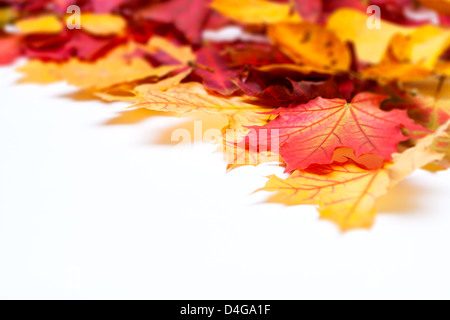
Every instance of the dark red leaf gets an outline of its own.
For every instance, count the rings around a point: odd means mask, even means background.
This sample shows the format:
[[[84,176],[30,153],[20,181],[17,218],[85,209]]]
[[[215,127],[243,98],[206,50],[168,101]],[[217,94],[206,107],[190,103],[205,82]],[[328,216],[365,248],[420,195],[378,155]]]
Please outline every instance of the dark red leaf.
[[[238,88],[231,80],[237,77],[237,73],[229,69],[225,59],[220,54],[218,50],[211,46],[207,46],[196,52],[198,65],[194,73],[203,79],[203,83],[206,89],[214,91],[227,96],[236,92]]]
[[[231,66],[238,67],[249,65],[255,67],[262,66],[270,64],[289,64],[294,63],[276,48],[270,44],[256,43],[236,43],[226,46],[225,50],[226,54],[225,56],[229,62]]]
[[[209,7],[211,0],[173,0],[149,5],[137,13],[137,17],[150,20],[173,24],[182,32],[189,41],[195,44],[199,44],[201,40],[201,36],[204,26],[211,11]]]

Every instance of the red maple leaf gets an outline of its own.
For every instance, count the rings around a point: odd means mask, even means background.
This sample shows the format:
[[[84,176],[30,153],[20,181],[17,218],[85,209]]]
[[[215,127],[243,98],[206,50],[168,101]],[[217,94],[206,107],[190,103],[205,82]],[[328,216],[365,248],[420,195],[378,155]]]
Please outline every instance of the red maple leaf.
[[[286,163],[288,172],[298,169],[305,169],[314,164],[329,164],[333,162],[333,154],[337,148],[353,148],[357,157],[367,154],[373,154],[386,159],[392,159],[392,154],[396,152],[399,143],[408,139],[402,132],[402,127],[412,131],[420,131],[427,130],[409,118],[405,110],[394,110],[387,112],[380,109],[381,104],[387,97],[368,93],[360,93],[349,103],[340,99],[324,99],[319,97],[305,104],[289,108],[279,109],[270,113],[279,115],[276,119],[262,127],[251,127],[258,132],[262,130],[278,130],[280,143],[280,154]],[[260,143],[269,143],[260,139]]]

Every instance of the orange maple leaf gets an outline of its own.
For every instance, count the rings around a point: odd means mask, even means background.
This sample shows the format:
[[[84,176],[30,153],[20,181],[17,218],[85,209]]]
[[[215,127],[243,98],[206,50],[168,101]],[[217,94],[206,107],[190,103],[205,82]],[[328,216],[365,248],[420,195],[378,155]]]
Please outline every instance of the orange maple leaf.
[[[319,72],[329,73],[333,73],[337,71],[345,71],[349,70],[351,63],[351,54],[349,49],[345,43],[339,39],[339,37],[331,31],[319,25],[308,23],[295,24],[291,23],[279,24],[268,26],[268,36],[280,49],[285,54],[299,65],[309,67]]]
[[[284,199],[293,204],[307,204],[318,205],[320,213],[323,218],[331,220],[339,224],[343,230],[358,228],[368,228],[372,226],[375,215],[375,199],[387,193],[390,181],[388,173],[383,169],[367,170],[356,165],[352,162],[337,164],[321,166],[311,171],[297,171],[285,180],[272,175],[269,181],[262,191],[273,191],[282,193]]]
[[[358,228],[368,228],[372,226],[376,215],[375,203],[377,199],[385,194],[414,171],[430,163],[440,160],[444,157],[443,153],[432,148],[432,146],[447,136],[446,132],[450,125],[450,121],[438,129],[436,133],[428,136],[418,142],[416,146],[401,154],[395,154],[393,161],[385,163],[382,167],[372,170],[368,170],[359,166],[351,160],[347,162],[313,166],[306,170],[295,171],[287,180],[271,175],[267,184],[261,191],[277,192],[281,202],[292,204],[302,204],[317,205],[322,218],[330,220],[338,224],[343,231]]]
[[[181,116],[185,115],[191,112],[198,111],[206,113],[219,114],[224,116],[230,119],[230,129],[242,129],[247,126],[262,125],[266,123],[272,115],[264,113],[270,109],[244,102],[241,97],[234,97],[229,99],[214,95],[208,93],[200,83],[185,83],[171,88],[164,92],[151,90],[148,91],[138,92],[139,100],[133,107],[144,108],[156,111],[174,112]]]

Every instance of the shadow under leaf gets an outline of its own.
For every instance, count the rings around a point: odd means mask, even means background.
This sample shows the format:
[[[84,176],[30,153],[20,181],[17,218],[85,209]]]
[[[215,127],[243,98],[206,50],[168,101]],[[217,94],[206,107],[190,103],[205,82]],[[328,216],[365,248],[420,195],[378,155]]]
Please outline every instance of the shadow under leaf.
[[[154,117],[175,117],[177,114],[166,112],[154,111],[146,109],[129,109],[120,112],[116,117],[111,119],[104,123],[104,125],[125,125],[136,124],[141,122],[149,118]]]
[[[423,205],[421,202],[422,197],[426,197],[426,194],[432,192],[432,191],[409,180],[405,180],[392,189],[385,195],[379,198],[376,205],[377,211],[380,214],[411,214],[424,211]]]
[[[68,99],[80,102],[86,102],[95,100],[100,101],[106,104],[110,104],[113,102],[108,102],[101,99],[97,96],[91,91],[87,90],[79,90],[72,93],[65,94],[60,96],[60,98]]]

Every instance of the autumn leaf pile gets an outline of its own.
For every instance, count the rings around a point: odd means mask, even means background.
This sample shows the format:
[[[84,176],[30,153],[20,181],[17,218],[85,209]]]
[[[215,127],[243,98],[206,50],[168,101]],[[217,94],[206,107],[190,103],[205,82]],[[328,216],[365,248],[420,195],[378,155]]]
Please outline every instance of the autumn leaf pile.
[[[286,180],[272,175],[263,190],[275,192],[283,203],[316,205],[322,218],[334,221],[344,230],[371,227],[374,221],[376,201],[416,169],[445,170],[450,167],[450,102],[445,96],[446,77],[450,74],[450,1],[446,0],[303,0],[281,1],[253,0],[169,0],[165,1],[117,0],[0,0],[0,64],[10,64],[22,57],[27,58],[19,68],[25,81],[43,84],[64,81],[107,101],[127,101],[134,107],[185,115],[193,111],[224,115],[230,122],[223,130],[223,144],[227,150],[230,169],[243,164],[256,164],[278,160],[290,176]],[[226,41],[205,37],[206,31],[216,31],[231,26],[243,30],[234,39]],[[76,22],[75,12],[66,11],[71,4],[81,8],[81,29],[67,27]],[[373,4],[381,9],[381,26],[377,29],[377,22],[367,10]]]

